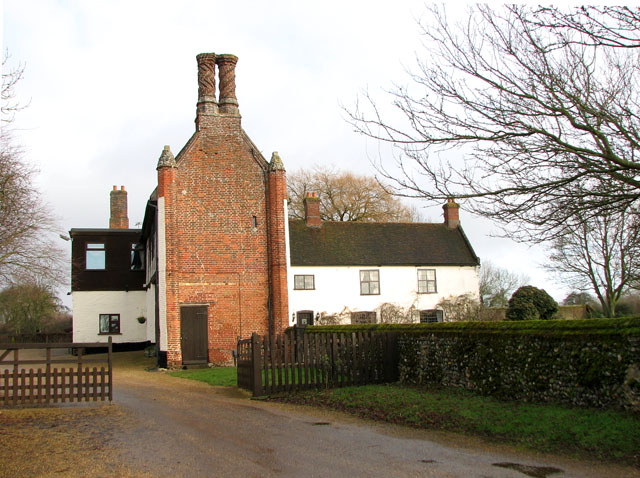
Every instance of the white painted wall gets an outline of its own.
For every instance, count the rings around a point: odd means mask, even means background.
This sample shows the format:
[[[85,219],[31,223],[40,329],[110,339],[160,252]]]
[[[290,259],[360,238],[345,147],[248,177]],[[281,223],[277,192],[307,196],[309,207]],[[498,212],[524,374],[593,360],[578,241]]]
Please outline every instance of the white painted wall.
[[[162,351],[168,351],[166,312],[166,234],[165,211],[165,201],[164,197],[159,197],[157,202],[158,212],[158,228],[157,232],[158,236],[157,252],[158,256],[157,266],[158,288],[158,301],[160,333],[159,349]]]
[[[143,342],[147,340],[147,323],[139,324],[137,317],[146,316],[146,291],[77,291],[72,293],[73,309],[73,342],[107,342],[110,335],[114,343],[135,342]],[[99,314],[108,314],[120,314],[120,334],[99,335]]]
[[[156,342],[155,331],[155,284],[151,284],[147,290],[145,294],[146,304],[146,312],[145,317],[147,318],[146,327],[146,334],[147,338],[150,342],[154,343]]]
[[[473,266],[445,266],[435,267],[429,266],[411,267],[378,266],[346,267],[306,267],[292,266],[289,271],[289,321],[292,326],[295,322],[295,312],[302,310],[311,310],[315,313],[337,314],[346,309],[350,311],[377,311],[379,321],[379,308],[384,302],[392,303],[407,309],[413,305],[416,310],[435,309],[438,302],[445,297],[471,294],[479,300],[478,268]],[[360,295],[360,270],[379,270],[380,284],[380,295]],[[418,282],[417,269],[436,269],[437,293],[425,294],[417,294]],[[315,275],[315,290],[294,290],[294,275]]]

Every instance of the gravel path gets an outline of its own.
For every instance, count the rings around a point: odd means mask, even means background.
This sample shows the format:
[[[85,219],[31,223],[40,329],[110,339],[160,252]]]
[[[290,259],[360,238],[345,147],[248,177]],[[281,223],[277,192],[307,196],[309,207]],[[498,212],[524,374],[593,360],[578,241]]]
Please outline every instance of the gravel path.
[[[272,476],[295,477],[374,477],[378,476],[491,478],[524,477],[559,477],[602,478],[640,477],[640,470],[531,454],[485,444],[481,441],[460,436],[417,431],[394,426],[374,424],[330,412],[250,400],[240,391],[210,387],[203,383],[171,377],[161,373],[130,371],[116,374],[114,402],[125,414],[126,424],[111,441],[124,466],[160,477],[259,477]]]

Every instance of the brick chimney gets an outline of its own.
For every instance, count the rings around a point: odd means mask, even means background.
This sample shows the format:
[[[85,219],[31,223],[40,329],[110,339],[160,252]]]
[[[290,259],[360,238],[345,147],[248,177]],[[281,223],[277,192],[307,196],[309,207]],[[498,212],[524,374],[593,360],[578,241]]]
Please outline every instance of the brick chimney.
[[[198,68],[198,96],[197,109],[196,126],[200,127],[201,117],[214,115],[218,115],[218,105],[216,99],[216,84],[215,80],[216,66],[216,57],[215,53],[202,53],[196,56]]]
[[[198,96],[196,126],[197,130],[212,123],[207,122],[207,118],[225,116],[240,117],[236,95],[235,69],[238,59],[235,55],[228,54],[202,53],[197,55],[198,73]],[[216,83],[216,66],[218,70],[219,94],[217,98]]]
[[[129,229],[129,221],[127,213],[127,192],[123,185],[119,191],[114,184],[113,189],[110,193],[110,215],[109,228],[114,229]]]
[[[304,205],[306,226],[311,227],[322,227],[322,221],[320,215],[320,200],[315,192],[307,192],[306,196],[303,201]]]
[[[223,54],[216,57],[216,63],[219,69],[218,73],[220,85],[219,104],[219,110],[221,114],[232,115],[239,115],[238,104],[235,91],[236,86],[235,81],[235,69],[238,58],[230,54]]]
[[[459,205],[455,202],[454,198],[448,198],[447,203],[443,205],[444,215],[444,223],[448,228],[453,229],[457,228],[460,224],[459,215]]]

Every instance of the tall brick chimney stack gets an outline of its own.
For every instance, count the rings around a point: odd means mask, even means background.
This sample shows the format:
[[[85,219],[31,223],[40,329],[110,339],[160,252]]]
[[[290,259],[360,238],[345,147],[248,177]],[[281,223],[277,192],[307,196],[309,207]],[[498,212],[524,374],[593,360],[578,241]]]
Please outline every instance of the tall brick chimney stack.
[[[127,213],[127,192],[123,185],[119,191],[114,184],[113,189],[110,193],[110,215],[109,228],[114,229],[129,229],[129,221]]]
[[[444,222],[447,227],[451,229],[455,229],[460,225],[459,214],[459,206],[453,198],[448,198],[447,203],[443,205],[444,215]]]
[[[238,104],[235,91],[236,86],[235,81],[235,69],[238,59],[236,56],[229,54],[224,54],[216,56],[216,63],[219,69],[218,73],[220,86],[219,103],[219,110],[221,114],[230,115],[239,115]]]
[[[216,85],[215,81],[216,57],[215,53],[202,53],[196,56],[198,67],[198,97],[197,108],[196,127],[199,128],[202,116],[210,116],[218,114],[218,105],[216,99]]]
[[[320,215],[320,200],[315,192],[307,192],[306,196],[303,201],[304,203],[305,217],[306,225],[309,227],[322,227],[322,221]]]
[[[286,228],[287,216],[285,208],[287,199],[286,172],[282,161],[277,152],[273,152],[268,171],[268,209],[269,233],[268,240],[270,267],[272,318],[272,332],[276,334],[282,333],[289,323],[288,318],[287,261],[286,245],[287,241]]]

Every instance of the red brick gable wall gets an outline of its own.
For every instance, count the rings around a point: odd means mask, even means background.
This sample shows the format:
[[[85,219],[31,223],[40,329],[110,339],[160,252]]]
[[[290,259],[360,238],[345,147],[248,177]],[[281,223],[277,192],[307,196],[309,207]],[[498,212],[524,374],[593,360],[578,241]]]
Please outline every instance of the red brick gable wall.
[[[235,97],[234,68],[237,58],[232,55],[199,54],[199,100],[195,134],[176,158],[158,164],[158,197],[165,200],[167,361],[170,367],[180,366],[182,362],[180,319],[180,307],[188,305],[207,305],[208,362],[229,364],[238,337],[246,337],[253,333],[268,334],[271,317],[272,333],[282,330],[288,323],[285,220],[286,179],[284,168],[269,172],[269,166],[243,131]],[[221,93],[220,106],[215,101],[214,63],[225,68],[220,72]]]
[[[178,157],[174,183],[170,187],[171,202],[166,203],[167,271],[167,291],[168,363],[181,363],[180,342],[180,305],[197,304],[208,304],[209,361],[218,363],[228,361],[239,337],[255,332],[268,334],[268,298],[269,284],[268,269],[265,173],[246,147],[239,126],[239,119],[219,117],[217,126],[200,131],[190,149]],[[254,229],[254,215],[258,224]]]

